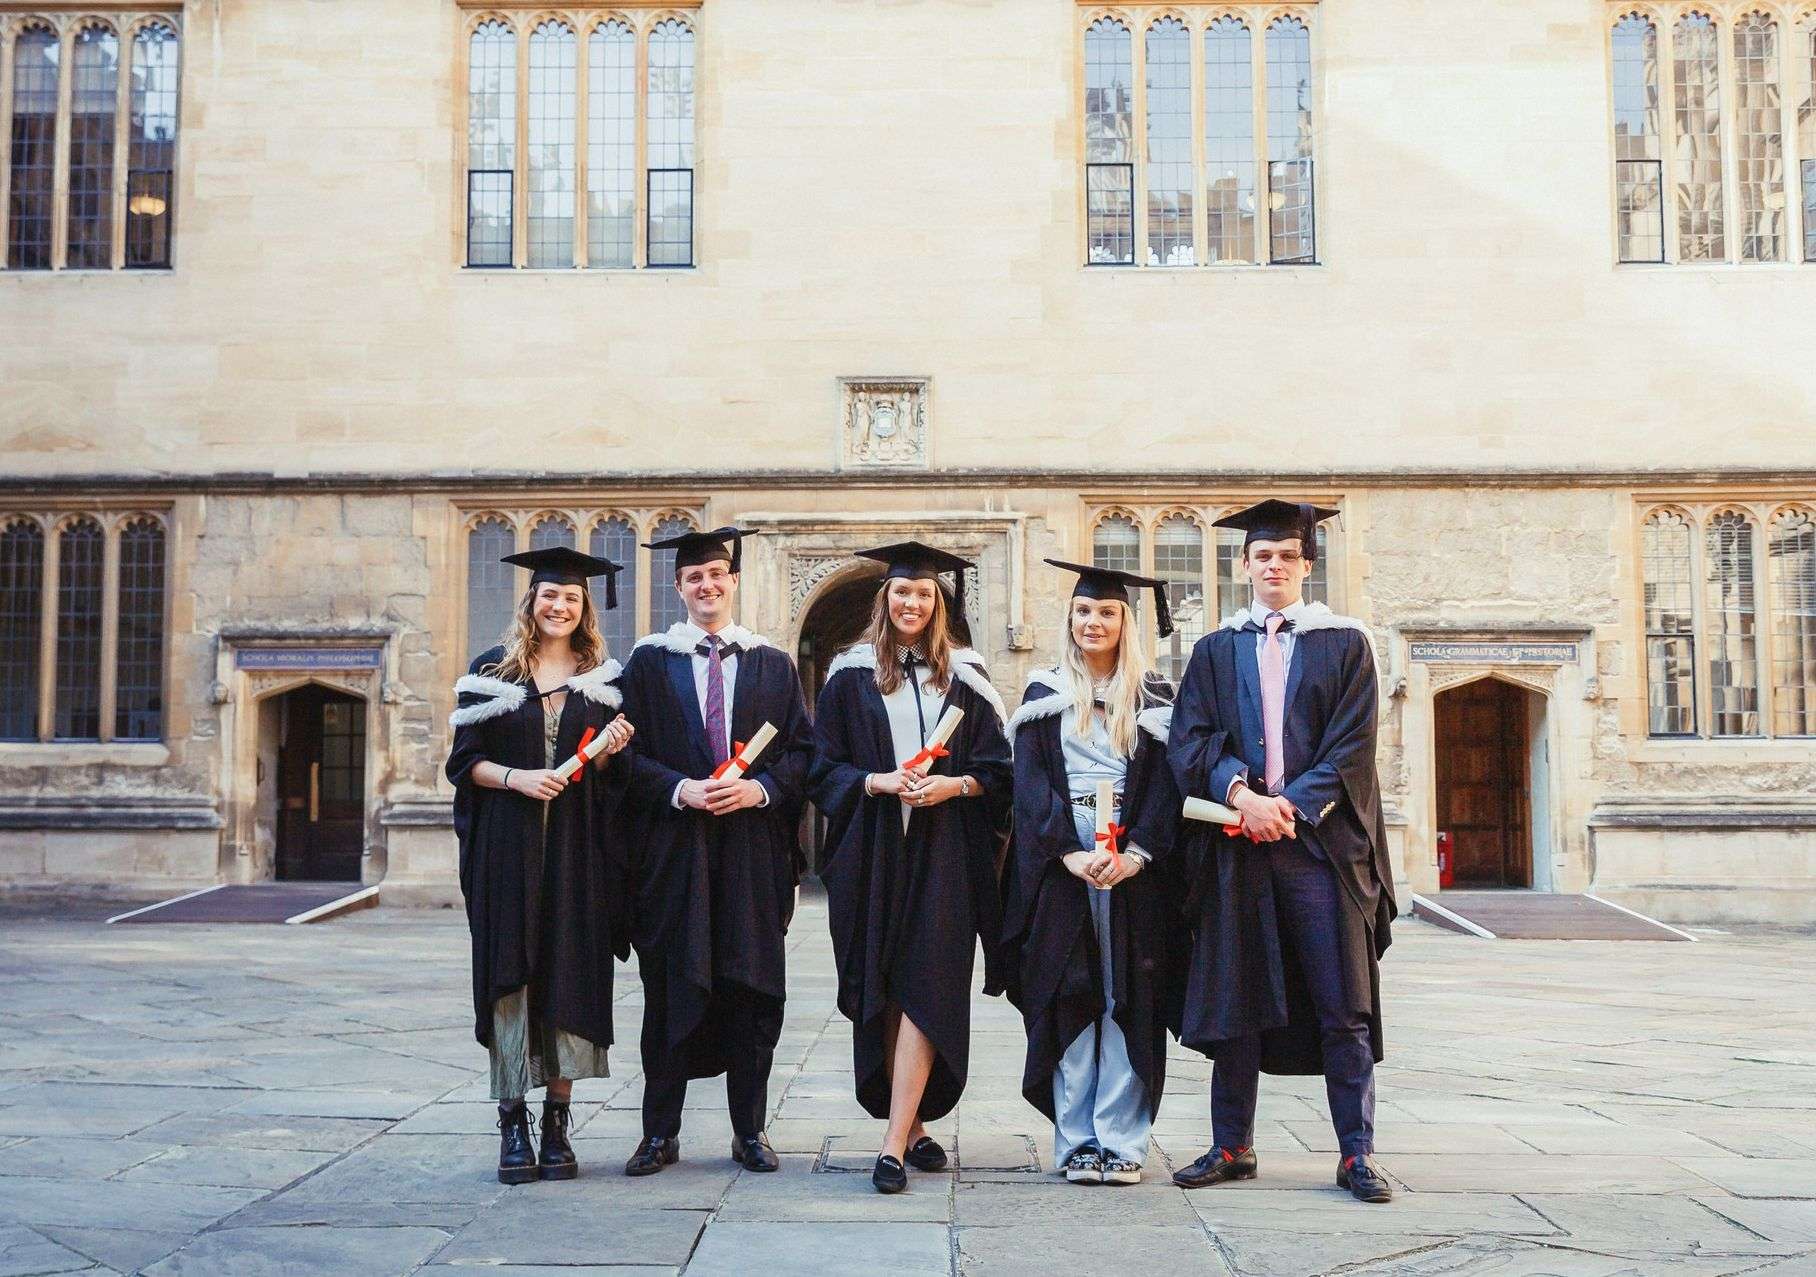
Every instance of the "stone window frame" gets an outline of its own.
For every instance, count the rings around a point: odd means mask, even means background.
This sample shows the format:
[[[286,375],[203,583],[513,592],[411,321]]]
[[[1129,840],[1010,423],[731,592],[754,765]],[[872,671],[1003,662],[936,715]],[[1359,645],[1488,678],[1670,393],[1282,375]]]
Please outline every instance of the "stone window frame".
[[[187,69],[187,37],[181,4],[120,9],[66,10],[18,5],[0,0],[0,272],[18,275],[101,272],[93,268],[67,268],[70,173],[69,168],[74,42],[79,32],[91,27],[106,27],[118,40],[115,93],[110,264],[106,271],[159,272],[174,269],[176,177],[181,161],[183,97],[181,83]],[[10,263],[11,153],[16,41],[27,27],[48,27],[58,38],[57,110],[53,136],[51,260],[49,269],[20,269]],[[164,216],[168,217],[166,261],[150,265],[127,264],[128,184],[132,148],[131,117],[132,60],[139,32],[154,24],[174,31],[177,43],[178,127],[171,158],[171,183]]]
[[[1816,498],[1792,496],[1748,498],[1684,499],[1662,496],[1637,500],[1632,565],[1635,583],[1629,631],[1635,637],[1642,695],[1638,696],[1641,732],[1648,741],[1725,747],[1753,745],[1773,741],[1811,741],[1816,736],[1776,732],[1774,662],[1779,604],[1769,558],[1773,521],[1786,512],[1801,511],[1816,518]],[[1643,530],[1648,520],[1660,511],[1678,516],[1690,526],[1690,572],[1692,607],[1694,710],[1693,732],[1653,734],[1648,706],[1647,637],[1644,603]],[[1757,733],[1714,735],[1709,623],[1707,613],[1707,538],[1711,520],[1728,513],[1744,515],[1751,529],[1754,609],[1754,664],[1757,671]]]
[[[1316,20],[1320,0],[1296,0],[1292,3],[1160,4],[1106,4],[1101,0],[1075,0],[1074,27],[1076,49],[1072,93],[1078,185],[1076,208],[1081,266],[1092,271],[1137,270],[1172,271],[1265,269],[1270,270],[1317,269],[1325,264],[1318,247],[1323,238],[1324,213],[1317,208],[1317,174],[1323,170],[1325,105],[1322,34]],[[1204,36],[1211,24],[1223,18],[1236,18],[1249,29],[1254,128],[1252,147],[1256,211],[1252,231],[1252,252],[1247,260],[1207,262],[1206,154]],[[1184,23],[1190,34],[1192,145],[1192,264],[1148,263],[1146,61],[1146,34],[1153,25],[1168,18]],[[1130,33],[1132,199],[1135,207],[1132,262],[1093,264],[1090,259],[1085,103],[1087,31],[1102,18],[1122,24]],[[1268,118],[1268,32],[1282,17],[1302,24],[1311,39],[1313,259],[1273,261]]]
[[[482,275],[521,272],[617,276],[690,272],[700,265],[699,174],[701,167],[700,126],[702,97],[700,9],[706,0],[666,0],[662,3],[572,7],[515,8],[477,0],[453,0],[462,15],[454,58],[454,143],[457,155],[452,195],[454,260],[463,274]],[[567,266],[537,267],[529,266],[528,211],[529,39],[539,25],[549,20],[565,24],[574,36],[576,55],[573,263]],[[511,265],[472,265],[468,259],[468,184],[469,60],[473,33],[489,21],[503,23],[515,37],[514,159]],[[588,224],[590,41],[593,31],[611,21],[628,26],[635,38],[635,154],[633,180],[632,256],[630,267],[589,265],[591,242]],[[692,35],[694,48],[692,250],[687,264],[650,264],[648,255],[650,170],[648,162],[649,51],[652,34],[668,20],[682,23]]]
[[[1798,111],[1804,100],[1816,104],[1816,59],[1809,53],[1816,36],[1816,4],[1745,0],[1626,3],[1604,0],[1603,48],[1609,98],[1604,116],[1608,150],[1610,244],[1613,263],[1623,269],[1686,265],[1717,269],[1736,266],[1761,267],[1816,264],[1816,245],[1803,221],[1807,201],[1816,204],[1816,154],[1809,154],[1810,130],[1800,135]],[[1715,24],[1719,54],[1720,142],[1722,160],[1724,255],[1717,260],[1682,259],[1679,249],[1680,232],[1677,208],[1674,40],[1679,20],[1690,14],[1704,15]],[[1766,17],[1776,25],[1781,122],[1779,136],[1785,217],[1781,256],[1774,260],[1743,261],[1738,164],[1741,122],[1736,95],[1735,23],[1751,14]],[[1620,163],[1614,128],[1614,30],[1630,15],[1652,22],[1658,49],[1654,76],[1658,100],[1661,209],[1663,260],[1623,261],[1620,242]],[[1812,170],[1802,178],[1805,164]]]
[[[33,739],[0,741],[0,760],[9,750],[36,749],[45,745],[91,749],[109,745],[160,746],[168,741],[171,728],[170,709],[174,543],[172,511],[168,506],[132,504],[128,505],[43,508],[0,508],[0,526],[23,522],[36,525],[43,536],[36,733]],[[58,597],[61,534],[67,526],[84,519],[97,523],[103,531],[103,558],[98,737],[68,738],[55,736]],[[119,622],[120,618],[120,541],[123,528],[142,519],[156,523],[164,538],[163,602],[164,639],[159,661],[159,696],[161,707],[158,737],[116,738]]]
[[[634,630],[639,637],[649,632],[654,587],[650,572],[652,552],[643,546],[659,523],[668,518],[688,519],[697,528],[704,527],[704,501],[652,504],[634,502],[584,501],[528,502],[509,500],[457,505],[457,543],[449,560],[457,572],[455,595],[460,601],[457,653],[471,651],[471,637],[468,633],[468,538],[475,526],[485,519],[501,519],[514,531],[516,553],[529,550],[531,529],[548,518],[565,518],[576,531],[576,545],[585,553],[590,545],[594,527],[614,517],[629,523],[637,540],[632,597],[620,596],[620,608],[630,608],[635,618]],[[628,660],[629,652],[613,650],[608,655],[622,662]],[[527,569],[519,569],[523,585],[527,588]]]

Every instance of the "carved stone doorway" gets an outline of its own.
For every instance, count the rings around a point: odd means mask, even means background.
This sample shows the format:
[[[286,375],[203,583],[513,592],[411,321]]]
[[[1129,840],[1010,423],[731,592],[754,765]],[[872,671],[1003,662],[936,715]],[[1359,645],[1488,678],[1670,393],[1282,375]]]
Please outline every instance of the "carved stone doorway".
[[[1550,853],[1548,845],[1548,740],[1545,696],[1509,681],[1485,676],[1438,693],[1433,704],[1437,831],[1450,836],[1456,889],[1545,887]]]

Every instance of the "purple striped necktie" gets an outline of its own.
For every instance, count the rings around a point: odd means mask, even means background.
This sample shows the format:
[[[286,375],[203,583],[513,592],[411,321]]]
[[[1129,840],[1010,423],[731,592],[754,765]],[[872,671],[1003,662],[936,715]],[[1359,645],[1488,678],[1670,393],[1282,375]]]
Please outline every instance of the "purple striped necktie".
[[[729,760],[729,746],[725,706],[725,694],[722,641],[717,634],[707,635],[704,644],[707,650],[707,668],[705,725],[714,766]]]

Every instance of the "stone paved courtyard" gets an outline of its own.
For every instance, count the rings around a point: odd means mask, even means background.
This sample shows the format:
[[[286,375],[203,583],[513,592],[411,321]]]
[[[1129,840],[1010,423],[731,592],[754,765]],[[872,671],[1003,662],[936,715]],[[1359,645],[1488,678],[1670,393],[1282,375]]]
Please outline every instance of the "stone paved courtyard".
[[[866,1173],[880,1132],[850,1097],[848,1029],[836,1013],[823,902],[809,899],[794,930],[788,1016],[771,1094],[781,1174],[747,1175],[730,1162],[722,1082],[692,1087],[680,1165],[644,1181],[619,1173],[638,1136],[637,979],[620,971],[614,1077],[576,1088],[578,1182],[504,1188],[494,1178],[493,1112],[470,1031],[464,922],[457,912],[380,910],[313,927],[101,927],[97,907],[6,911],[0,929],[0,1274],[131,1271],[164,1274],[362,1273],[761,1274],[1454,1274],[1816,1274],[1816,936],[1778,933],[1704,934],[1700,944],[1483,942],[1403,921],[1385,967],[1390,1059],[1380,1072],[1380,1159],[1400,1188],[1393,1205],[1365,1207],[1333,1188],[1334,1148],[1317,1079],[1270,1079],[1263,1090],[1259,1182],[1185,1194],[1165,1176],[1207,1143],[1207,1064],[1175,1058],[1146,1183],[1133,1189],[1075,1188],[1050,1174],[1049,1131],[1018,1096],[1022,1037],[1011,1007],[978,999],[970,1089],[958,1112],[933,1128],[959,1155],[957,1173],[916,1176],[903,1196],[875,1196]]]

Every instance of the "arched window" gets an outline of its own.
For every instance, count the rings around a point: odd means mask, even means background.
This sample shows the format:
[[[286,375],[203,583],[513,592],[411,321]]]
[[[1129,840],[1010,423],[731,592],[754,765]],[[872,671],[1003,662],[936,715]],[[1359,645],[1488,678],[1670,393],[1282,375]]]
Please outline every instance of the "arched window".
[[[659,23],[649,36],[647,149],[649,170],[647,253],[650,267],[693,265],[694,209],[694,34],[686,24],[673,18]]]
[[[1103,517],[1093,532],[1092,563],[1098,567],[1135,573],[1141,572],[1141,541],[1139,528],[1131,517],[1120,513],[1112,513]]]
[[[528,210],[527,215],[528,265],[534,268],[572,267],[574,260],[576,133],[576,41],[571,27],[551,19],[538,25],[529,37],[528,123]]]
[[[1754,524],[1744,513],[1726,510],[1709,518],[1705,531],[1704,625],[1710,681],[1710,731],[1713,736],[1752,736],[1760,734],[1758,648]]]
[[[1806,20],[1798,35],[1797,57],[1794,61],[1801,82],[1802,102],[1798,111],[1799,127],[1799,147],[1803,212],[1804,261],[1816,263],[1816,14]]]
[[[634,33],[623,23],[614,19],[596,26],[589,38],[588,125],[588,265],[594,268],[630,268],[633,264],[635,203],[636,57]]]
[[[515,531],[509,522],[499,516],[489,516],[476,522],[468,532],[468,589],[467,643],[469,660],[500,642],[512,621],[516,600],[516,569],[499,561],[515,549]]]
[[[1769,555],[1774,626],[1773,645],[1773,678],[1774,734],[1781,736],[1816,736],[1816,515],[1806,507],[1782,510],[1772,519]]]
[[[1661,262],[1665,261],[1659,105],[1658,33],[1653,21],[1640,14],[1628,14],[1615,24],[1611,33],[1615,167],[1618,204],[1618,255],[1621,262]]]
[[[99,522],[83,516],[67,523],[59,534],[54,737],[61,740],[99,740],[104,557],[105,537]]]
[[[1175,633],[1163,642],[1156,664],[1167,677],[1176,680],[1182,677],[1193,646],[1206,629],[1204,582],[1204,534],[1197,521],[1184,514],[1172,514],[1161,520],[1154,533],[1154,575],[1165,582]]]
[[[516,35],[508,25],[492,19],[477,27],[470,38],[468,73],[468,148],[467,265],[472,266],[508,267],[512,264],[514,195],[516,163]]]
[[[143,25],[134,37],[131,49],[125,254],[126,268],[164,268],[171,265],[171,232],[173,220],[175,149],[178,126],[179,40],[175,30],[159,21]]]
[[[1327,528],[1319,526],[1315,533],[1316,556],[1304,585],[1303,596],[1306,602],[1329,604],[1328,550],[1329,542]]]
[[[1227,16],[1212,22],[1204,35],[1205,140],[1207,233],[1207,261],[1214,263],[1243,263],[1255,260],[1255,137],[1251,30],[1238,18]]]
[[[618,607],[610,611],[605,610],[606,580],[600,577],[590,582],[600,629],[606,641],[609,655],[626,661],[637,638],[636,569],[637,542],[634,526],[624,518],[612,516],[596,522],[591,531],[588,548],[591,554],[622,565],[623,569],[616,576]]]
[[[70,110],[69,175],[66,266],[70,269],[109,269],[112,263],[112,220],[115,123],[118,77],[118,36],[109,28],[93,23],[76,32],[73,49]]]
[[[37,740],[38,732],[39,676],[43,597],[44,535],[38,524],[28,519],[17,518],[0,525],[0,740]]]
[[[1726,259],[1721,142],[1720,57],[1717,27],[1709,16],[1692,12],[1682,17],[1675,26],[1673,40],[1673,69],[1675,81],[1675,147],[1679,257],[1683,261],[1721,261]]]
[[[1148,265],[1194,265],[1192,192],[1193,175],[1191,35],[1184,24],[1169,16],[1150,25],[1145,36],[1147,240]]]
[[[1217,611],[1216,621],[1249,608],[1252,599],[1252,589],[1242,565],[1244,534],[1241,530],[1232,528],[1218,528],[1214,530],[1215,544]]]
[[[1088,244],[1087,263],[1094,265],[1128,265],[1134,262],[1134,194],[1132,37],[1127,26],[1107,16],[1094,22],[1085,34],[1085,175]]]
[[[1786,214],[1783,181],[1784,147],[1777,24],[1762,12],[1742,16],[1733,27],[1739,248],[1741,261],[1765,262],[1783,260]]]
[[[130,520],[120,529],[114,739],[156,741],[162,735],[163,659],[165,616],[165,536],[163,526],[155,519],[143,517]]]
[[[687,617],[686,609],[675,587],[675,550],[669,549],[650,551],[651,585],[651,627],[653,632],[659,632]],[[679,516],[669,516],[657,522],[652,531],[651,541],[671,538],[696,529],[696,524],[690,519]]]
[[[576,532],[573,523],[563,515],[545,515],[530,528],[529,549],[536,550],[555,548],[576,548]]]
[[[1313,138],[1313,116],[1310,33],[1303,21],[1284,15],[1270,24],[1266,39],[1268,72],[1267,115],[1268,127],[1270,259],[1276,263],[1312,263],[1316,261]]]
[[[1650,735],[1659,736],[1687,736],[1696,734],[1696,653],[1692,526],[1679,512],[1661,509],[1648,516],[1642,528],[1642,581]]]
[[[11,153],[10,157],[10,206],[7,211],[8,266],[15,269],[50,270],[53,235],[55,129],[58,108],[59,44],[56,34],[46,25],[29,25],[19,32],[13,44]]]

